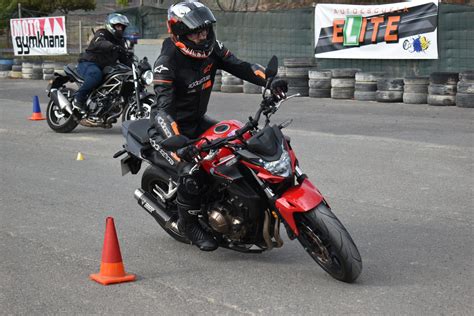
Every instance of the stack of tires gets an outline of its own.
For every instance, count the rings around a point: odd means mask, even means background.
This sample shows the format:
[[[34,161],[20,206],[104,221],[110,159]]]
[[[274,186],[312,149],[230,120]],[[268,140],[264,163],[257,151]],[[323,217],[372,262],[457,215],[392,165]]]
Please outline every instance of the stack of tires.
[[[243,84],[243,92],[246,94],[261,94],[262,92],[262,87],[249,82],[248,81],[244,81]]]
[[[286,67],[284,66],[280,66],[279,65],[278,70],[276,78],[279,79],[285,79],[286,81]]]
[[[456,100],[457,84],[459,80],[459,74],[452,72],[435,72],[430,75],[430,83],[428,87],[428,96],[427,100],[429,105],[444,106],[452,106],[456,104]]]
[[[342,68],[340,69],[332,69],[331,71],[332,75],[331,80],[331,98],[336,99],[354,99],[355,83],[355,74],[362,70],[353,68]]]
[[[413,76],[404,78],[404,84],[403,103],[410,104],[427,104],[428,91],[429,77],[421,77]]]
[[[65,73],[64,68],[65,64],[60,62],[55,62],[54,65],[54,73],[57,73],[61,75],[65,75]]]
[[[376,102],[403,102],[404,79],[396,78],[381,78],[377,80]]]
[[[221,91],[222,79],[222,73],[220,69],[219,68],[216,72],[215,78],[214,79],[214,83],[212,89],[214,91]]]
[[[308,84],[309,86],[309,97],[316,98],[331,98],[331,82],[332,72],[329,70],[311,70],[308,72],[309,80]]]
[[[8,78],[12,69],[12,67],[14,63],[12,59],[0,59],[0,78]]]
[[[230,93],[242,93],[243,91],[243,81],[240,79],[224,71],[222,71],[222,77],[221,92]]]
[[[11,72],[9,74],[10,78],[15,79],[21,79],[22,77],[22,63],[20,59],[15,59],[14,58]]]
[[[470,108],[474,108],[474,71],[466,71],[459,74],[459,78],[460,80],[457,85],[456,104],[459,107]]]
[[[303,57],[301,58],[285,58],[284,61],[286,79],[288,82],[288,95],[298,94],[299,92],[300,96],[309,96],[308,73],[311,70],[315,70],[316,64],[315,58],[311,57]]]
[[[25,79],[33,79],[37,80],[42,79],[42,63],[24,62],[22,64],[22,78]]]
[[[375,101],[376,99],[377,84],[377,80],[382,78],[384,74],[373,72],[375,73],[361,72],[357,72],[355,75],[355,82],[354,99],[361,101]]]
[[[54,79],[54,70],[57,65],[55,63],[51,62],[44,62],[42,65],[43,76],[43,80],[50,80]]]

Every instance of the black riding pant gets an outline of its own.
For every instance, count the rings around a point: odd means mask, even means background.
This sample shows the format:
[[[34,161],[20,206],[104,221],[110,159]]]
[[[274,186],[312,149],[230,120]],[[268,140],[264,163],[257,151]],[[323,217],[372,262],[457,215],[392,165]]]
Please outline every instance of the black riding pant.
[[[178,182],[177,199],[180,204],[189,209],[199,209],[201,202],[200,196],[202,193],[205,186],[208,175],[201,170],[197,170],[190,174],[191,168],[195,164],[183,161],[178,164]],[[181,133],[191,139],[197,138],[212,126],[218,122],[206,116],[205,116],[196,124],[179,124],[179,128]]]

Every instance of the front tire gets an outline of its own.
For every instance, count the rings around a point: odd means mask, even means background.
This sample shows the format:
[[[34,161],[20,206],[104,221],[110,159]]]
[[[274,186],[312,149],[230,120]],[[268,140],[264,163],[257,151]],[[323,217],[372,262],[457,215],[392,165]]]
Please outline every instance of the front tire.
[[[150,165],[144,172],[142,178],[141,188],[146,192],[150,194],[154,199],[158,200],[159,198],[156,193],[160,189],[165,192],[169,191],[168,190],[168,186],[169,180],[170,175],[158,168]],[[183,243],[190,244],[190,242],[187,237],[179,233],[162,223],[157,221],[160,226],[173,238],[178,241]],[[172,216],[170,221],[176,222],[178,218],[177,206],[174,199],[171,201],[167,202],[167,207],[164,211]]]
[[[350,283],[354,282],[360,274],[362,270],[362,261],[358,250],[350,235],[342,224],[326,204],[322,203],[309,212],[295,214],[295,218],[299,232],[298,240],[313,259],[328,273],[337,280]]]
[[[151,107],[154,101],[152,98],[147,98],[143,100],[141,100],[142,102],[143,114],[139,116],[137,115],[136,110],[136,102],[130,103],[127,105],[122,115],[122,122],[125,121],[130,120],[149,119],[151,110]],[[135,98],[132,99],[135,100]]]
[[[46,114],[47,122],[50,128],[54,131],[58,133],[69,133],[77,127],[78,123],[75,119],[73,115],[70,114],[66,111],[62,111],[59,105],[55,104],[52,98],[47,105]],[[61,89],[60,92],[64,94],[70,101],[71,98],[67,96],[73,95],[73,90],[65,88],[67,89]]]

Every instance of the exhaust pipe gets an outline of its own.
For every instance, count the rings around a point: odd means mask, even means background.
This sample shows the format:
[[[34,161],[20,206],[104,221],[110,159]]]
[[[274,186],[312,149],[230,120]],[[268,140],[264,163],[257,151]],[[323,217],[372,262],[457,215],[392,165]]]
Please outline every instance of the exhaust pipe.
[[[68,99],[61,93],[60,93],[58,89],[52,89],[50,93],[51,97],[56,104],[64,111],[65,109],[69,114],[73,115],[71,114],[73,113],[71,105]]]
[[[160,201],[154,199],[150,194],[146,192],[141,189],[135,189],[134,196],[137,200],[139,205],[147,211],[151,215],[152,215],[157,222],[164,227],[169,222],[171,217],[164,211],[166,209],[166,205]]]

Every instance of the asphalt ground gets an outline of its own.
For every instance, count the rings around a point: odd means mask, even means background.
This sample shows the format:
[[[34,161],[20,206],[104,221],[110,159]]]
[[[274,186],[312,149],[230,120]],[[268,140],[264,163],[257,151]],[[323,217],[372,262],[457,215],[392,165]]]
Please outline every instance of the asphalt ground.
[[[303,169],[328,200],[333,210],[351,234],[363,258],[363,272],[355,284],[346,284],[332,279],[307,255],[297,241],[290,241],[283,230],[285,246],[259,255],[244,254],[222,249],[208,254],[172,240],[134,200],[133,192],[140,184],[140,176],[121,176],[119,161],[111,158],[123,143],[119,124],[108,130],[79,127],[71,134],[57,134],[50,130],[45,121],[30,122],[33,95],[39,95],[43,114],[46,108],[45,82],[26,80],[0,80],[0,314],[152,314],[287,315],[320,314],[408,315],[471,314],[473,309],[473,126],[474,110],[461,108],[304,98],[287,101],[274,117],[275,124],[292,117],[293,122],[284,132],[289,135]],[[126,270],[137,275],[137,282],[105,286],[89,280],[88,275],[99,271],[106,216],[114,217]],[[257,109],[259,95],[213,93],[208,112],[217,119],[245,119]],[[85,161],[76,161],[77,152],[83,153]]]

